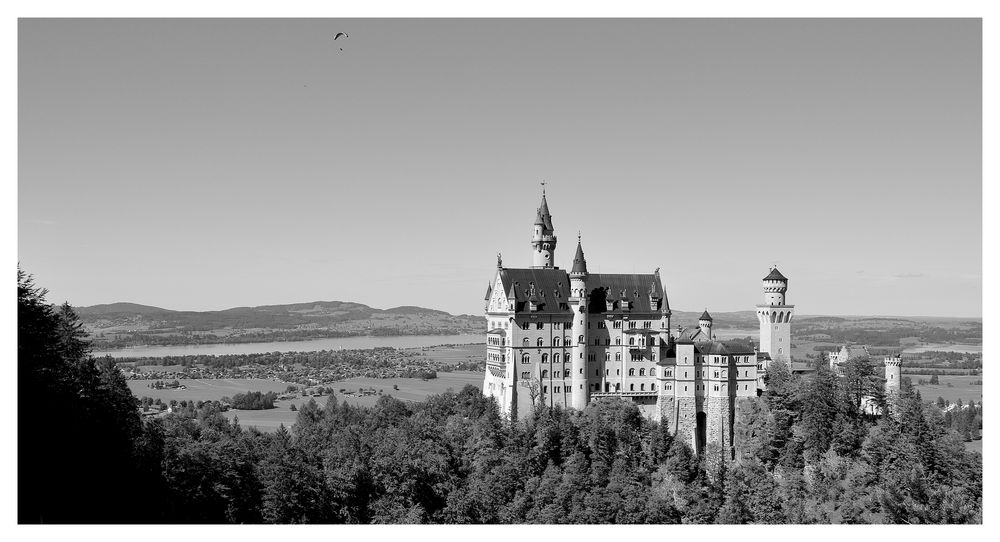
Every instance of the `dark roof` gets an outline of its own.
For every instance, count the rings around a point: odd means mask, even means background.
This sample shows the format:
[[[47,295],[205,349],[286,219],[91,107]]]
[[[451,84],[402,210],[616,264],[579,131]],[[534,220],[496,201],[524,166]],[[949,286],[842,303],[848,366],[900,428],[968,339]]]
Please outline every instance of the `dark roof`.
[[[709,313],[708,313],[707,308],[699,318],[699,320],[706,320],[711,321],[713,320]]]
[[[781,274],[776,267],[772,268],[770,272],[763,280],[776,280],[787,281],[788,279]]]
[[[587,279],[587,286],[590,291],[590,303],[588,310],[592,313],[603,313],[608,312],[606,302],[609,298],[614,301],[613,311],[621,311],[622,292],[625,292],[624,298],[630,301],[632,305],[629,312],[654,312],[650,305],[650,292],[662,300],[660,309],[669,310],[669,303],[657,275],[651,274],[590,274]]]
[[[513,295],[515,312],[524,312],[529,310],[527,303],[531,296],[530,291],[533,283],[535,292],[535,297],[538,308],[534,313],[543,314],[570,314],[570,308],[566,305],[569,294],[569,277],[565,270],[548,268],[542,268],[536,269],[529,268],[525,269],[501,269],[500,274],[503,285],[509,296]]]
[[[580,241],[578,239],[578,244],[574,258],[571,273],[587,273],[587,269],[586,262]]]
[[[730,344],[728,346],[721,341],[708,341],[698,342],[694,345],[698,352],[704,355],[741,355],[754,354],[753,349],[741,348],[737,345]]]
[[[485,298],[485,300],[489,301],[492,295],[492,285],[491,283],[488,287]]]
[[[684,342],[693,342],[697,340],[703,341],[710,339],[702,331],[700,327],[696,327],[692,328],[688,328],[682,331],[678,336],[677,341]]]
[[[527,311],[531,285],[534,284],[537,300],[539,314],[571,314],[567,304],[570,285],[569,275],[564,269],[544,268],[531,268],[519,269],[505,268],[499,270],[504,289],[515,299],[515,312]],[[655,274],[590,274],[587,279],[587,286],[590,291],[590,300],[589,312],[597,314],[608,312],[605,299],[611,298],[614,302],[613,312],[621,311],[621,291],[625,291],[625,296],[632,304],[630,312],[651,312],[649,293],[652,289],[657,297],[662,298],[661,309],[669,309],[666,296]]]

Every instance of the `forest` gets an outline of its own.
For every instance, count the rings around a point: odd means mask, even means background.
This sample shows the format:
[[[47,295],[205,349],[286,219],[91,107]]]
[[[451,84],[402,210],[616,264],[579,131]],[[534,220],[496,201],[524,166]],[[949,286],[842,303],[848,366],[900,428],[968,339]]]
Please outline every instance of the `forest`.
[[[582,412],[540,408],[523,421],[501,419],[493,402],[471,386],[411,404],[383,396],[373,408],[350,406],[331,395],[322,405],[312,400],[301,407],[294,427],[267,434],[224,419],[216,402],[154,419],[141,420],[139,405],[112,361],[89,357],[87,339],[71,306],[48,306],[44,291],[19,269],[18,276],[18,519],[20,523],[920,523],[982,523],[982,456],[964,449],[961,436],[940,410],[905,382],[897,398],[880,394],[882,383],[872,365],[853,364],[840,379],[821,364],[807,377],[794,375],[778,364],[769,373],[766,394],[740,404],[732,450],[709,447],[700,457],[662,425],[645,420],[631,402],[615,400],[595,401]],[[873,396],[891,415],[870,416],[857,407],[863,396]]]

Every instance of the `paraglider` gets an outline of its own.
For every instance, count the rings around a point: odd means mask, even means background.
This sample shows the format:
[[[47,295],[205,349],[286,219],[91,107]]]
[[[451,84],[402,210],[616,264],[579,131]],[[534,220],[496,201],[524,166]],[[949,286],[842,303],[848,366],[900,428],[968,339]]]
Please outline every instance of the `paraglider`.
[[[343,32],[339,32],[334,35],[334,41],[335,41],[341,38],[345,38],[346,39],[350,37],[345,33]],[[344,48],[339,48],[339,51],[342,52]]]

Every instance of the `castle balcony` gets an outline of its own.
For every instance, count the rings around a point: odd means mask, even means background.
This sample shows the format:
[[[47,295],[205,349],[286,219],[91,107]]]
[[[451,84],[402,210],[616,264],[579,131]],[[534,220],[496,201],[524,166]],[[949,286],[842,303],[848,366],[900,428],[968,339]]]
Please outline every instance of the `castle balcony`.
[[[644,391],[622,391],[600,392],[591,391],[590,396],[591,398],[610,397],[622,398],[623,397],[657,397],[659,392],[655,391],[646,390]]]

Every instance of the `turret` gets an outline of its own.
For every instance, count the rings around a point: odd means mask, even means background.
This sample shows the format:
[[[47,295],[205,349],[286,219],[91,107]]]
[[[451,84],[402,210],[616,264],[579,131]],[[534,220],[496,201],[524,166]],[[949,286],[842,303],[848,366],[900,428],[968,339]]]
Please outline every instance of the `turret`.
[[[788,283],[788,279],[784,277],[775,266],[763,280],[764,300],[764,305],[785,305],[785,294],[787,290]]]
[[[779,272],[777,268],[773,267],[768,275],[763,278],[763,285],[764,303],[756,306],[756,311],[760,327],[760,351],[768,353],[772,361],[781,360],[790,365],[791,361],[791,342],[790,323],[795,307],[786,303],[786,295],[788,283],[788,279]]]
[[[708,340],[712,339],[712,318],[706,309],[700,317],[698,321],[699,328],[704,336]]]
[[[588,272],[580,238],[578,234],[578,244],[570,275],[571,290],[569,299],[573,317],[572,328],[572,350],[571,354],[572,388],[572,407],[578,410],[583,410],[589,402],[589,389],[587,365],[587,345],[588,341],[587,324],[587,308],[588,300],[586,283]]]
[[[554,234],[554,230],[543,187],[543,192],[541,204],[537,210],[536,219],[533,226],[533,232],[531,244],[532,248],[532,268],[553,268],[555,258],[554,254],[557,240]]]

